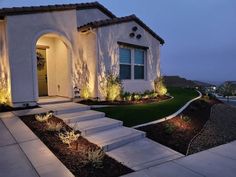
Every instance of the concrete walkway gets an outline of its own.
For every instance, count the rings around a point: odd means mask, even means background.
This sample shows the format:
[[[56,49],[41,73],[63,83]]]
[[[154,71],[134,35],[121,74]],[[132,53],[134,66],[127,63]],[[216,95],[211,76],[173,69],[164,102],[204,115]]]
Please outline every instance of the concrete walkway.
[[[123,176],[124,177],[236,177],[236,141],[230,143],[223,145],[198,153],[185,157],[166,163],[149,168]]]
[[[25,177],[73,177],[73,175],[57,158],[38,138],[15,114],[9,112],[7,113],[0,113],[0,177],[18,177],[20,176]],[[37,112],[36,110],[32,111],[33,110],[26,112]],[[42,111],[41,109],[38,109],[38,113]]]

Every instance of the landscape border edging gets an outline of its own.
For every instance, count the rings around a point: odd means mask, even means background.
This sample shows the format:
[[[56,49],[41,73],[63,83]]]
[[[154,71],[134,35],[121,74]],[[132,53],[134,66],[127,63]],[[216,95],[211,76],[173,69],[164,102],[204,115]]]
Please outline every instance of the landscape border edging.
[[[138,125],[131,127],[132,128],[137,128],[145,126],[154,124],[163,122],[171,119],[175,117],[179,114],[193,102],[201,98],[202,97],[202,93],[198,91],[197,91],[199,94],[199,96],[195,98],[194,98],[186,103],[186,104],[177,111],[174,113],[166,117],[150,122]]]

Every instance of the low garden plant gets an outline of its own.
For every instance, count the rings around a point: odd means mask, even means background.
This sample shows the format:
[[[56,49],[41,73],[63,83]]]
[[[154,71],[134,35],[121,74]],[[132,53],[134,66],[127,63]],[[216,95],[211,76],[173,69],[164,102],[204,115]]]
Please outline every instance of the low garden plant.
[[[52,118],[53,114],[52,112],[49,112],[45,114],[39,114],[35,115],[35,119],[40,122],[43,123],[44,122],[48,122],[49,119]]]
[[[62,129],[63,125],[61,122],[48,121],[47,123],[46,121],[46,129],[49,131],[57,131],[58,132]]]
[[[161,96],[165,95],[167,93],[167,89],[165,85],[164,86],[164,82],[163,77],[159,76],[161,77],[157,77],[154,81],[154,88],[156,93]]]
[[[123,87],[122,89],[122,84],[120,79],[119,79],[118,75],[110,73],[106,74],[102,81],[101,86],[102,84],[102,89],[104,97],[105,95],[106,100],[111,101],[120,100],[120,98],[122,91]]]
[[[90,165],[94,167],[95,168],[103,168],[103,161],[105,154],[103,150],[99,149],[94,149],[96,150],[90,150],[86,152],[87,156],[85,161],[83,161],[84,165]]]
[[[80,134],[75,132],[74,130],[70,131],[65,131],[64,133],[60,132],[59,135],[60,140],[65,144],[66,144],[70,147],[68,148],[71,148],[71,144],[77,140],[79,138]]]

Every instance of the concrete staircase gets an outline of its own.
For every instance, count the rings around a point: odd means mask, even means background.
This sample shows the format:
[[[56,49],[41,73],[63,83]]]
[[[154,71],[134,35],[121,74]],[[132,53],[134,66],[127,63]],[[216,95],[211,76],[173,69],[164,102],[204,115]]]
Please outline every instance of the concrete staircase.
[[[168,148],[150,140],[145,137],[145,133],[141,131],[132,128],[124,127],[122,121],[116,120],[106,117],[104,113],[96,111],[90,109],[90,107],[85,105],[69,102],[63,102],[65,103],[49,104],[44,104],[40,106],[45,109],[54,111],[55,115],[66,123],[71,127],[75,129],[80,131],[82,135],[91,142],[97,145],[107,152],[110,156],[119,161],[123,163],[134,170],[139,170],[151,166],[155,164],[163,163],[167,161],[182,157],[182,155]]]
[[[105,151],[109,151],[116,148],[129,143],[145,137],[145,133],[131,128],[124,127],[122,121],[120,121],[105,117],[105,113],[100,112],[92,110],[90,110],[90,107],[85,105],[69,102],[63,102],[65,103],[47,104],[40,105],[45,109],[53,111],[56,116],[61,119],[66,123],[72,128],[79,130],[84,137],[93,143],[94,143],[100,147]]]

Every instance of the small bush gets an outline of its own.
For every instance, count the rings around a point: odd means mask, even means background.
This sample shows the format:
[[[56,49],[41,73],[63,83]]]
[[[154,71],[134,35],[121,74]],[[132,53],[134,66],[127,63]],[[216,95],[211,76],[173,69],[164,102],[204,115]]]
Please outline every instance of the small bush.
[[[35,115],[35,119],[40,122],[43,123],[44,122],[48,122],[48,121],[53,115],[53,114],[51,111],[50,113],[42,114]]]
[[[84,100],[88,100],[90,96],[90,93],[89,88],[86,84],[86,86],[83,86],[80,91],[80,94],[81,98],[86,99]]]
[[[128,92],[125,92],[122,96],[123,100],[126,101],[132,101],[132,94]]]
[[[104,94],[105,94],[106,100],[110,101],[119,100],[122,92],[122,84],[118,76],[113,74],[107,74],[103,79],[102,83],[103,87],[102,89]]]
[[[48,121],[46,124],[46,130],[49,131],[58,131],[59,132],[62,128],[63,127],[62,123],[58,123],[53,121]]]
[[[85,165],[91,165],[95,168],[102,168],[103,166],[103,159],[105,155],[105,154],[102,150],[98,149],[100,150],[89,150],[87,153],[87,157],[85,161],[84,162]]]
[[[66,131],[63,133],[59,133],[59,137],[60,139],[63,143],[68,145],[70,149],[71,147],[71,143],[75,142],[77,140],[80,135],[81,134],[76,134],[74,130],[70,131]]]
[[[174,132],[176,128],[173,124],[168,123],[166,124],[165,125],[165,130],[164,130],[166,134],[170,134],[169,135],[173,133]]]
[[[167,93],[167,89],[163,82],[163,77],[157,77],[154,81],[154,85],[155,91],[158,95],[162,96],[166,94]]]
[[[6,81],[2,79],[0,79],[0,104],[5,105],[9,103],[10,97],[9,90],[8,92]]]
[[[188,116],[180,115],[180,118],[185,122],[190,122],[191,120],[192,119]]]
[[[136,101],[138,101],[142,99],[142,98],[141,94],[135,93],[134,92],[133,99]]]

